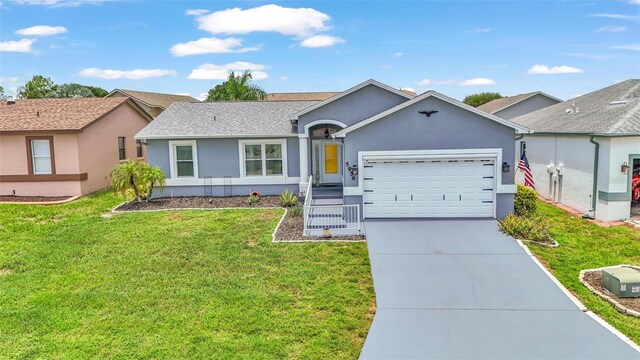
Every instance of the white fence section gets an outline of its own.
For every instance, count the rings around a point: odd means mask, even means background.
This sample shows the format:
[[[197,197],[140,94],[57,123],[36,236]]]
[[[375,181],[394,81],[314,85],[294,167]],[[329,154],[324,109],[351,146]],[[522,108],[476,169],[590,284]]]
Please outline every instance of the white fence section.
[[[312,193],[313,177],[309,175],[307,189],[304,195],[305,197],[304,205],[303,209],[304,227],[304,231],[303,236],[307,235],[307,228],[309,221],[309,216],[312,198]]]
[[[360,225],[360,208],[358,203],[353,205],[331,205],[305,206],[305,236],[316,236],[321,235],[325,229],[328,229],[332,235],[354,235],[359,234],[361,230]]]

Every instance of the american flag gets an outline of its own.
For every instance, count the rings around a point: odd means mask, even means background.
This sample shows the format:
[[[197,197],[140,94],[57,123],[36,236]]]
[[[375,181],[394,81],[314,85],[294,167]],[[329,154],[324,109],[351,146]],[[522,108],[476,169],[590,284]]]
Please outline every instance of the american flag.
[[[524,175],[524,185],[535,189],[535,186],[532,173],[525,152],[523,152],[523,153],[520,160],[518,164],[518,169],[522,171]]]

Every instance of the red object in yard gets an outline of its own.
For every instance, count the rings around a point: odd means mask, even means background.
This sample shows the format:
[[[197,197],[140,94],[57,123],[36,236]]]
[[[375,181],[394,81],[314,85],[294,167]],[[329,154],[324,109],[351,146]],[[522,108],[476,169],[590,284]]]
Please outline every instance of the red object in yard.
[[[640,174],[634,174],[632,178],[632,200],[636,201],[640,201]]]
[[[249,195],[254,196],[260,197],[260,193],[258,191],[254,191]]]

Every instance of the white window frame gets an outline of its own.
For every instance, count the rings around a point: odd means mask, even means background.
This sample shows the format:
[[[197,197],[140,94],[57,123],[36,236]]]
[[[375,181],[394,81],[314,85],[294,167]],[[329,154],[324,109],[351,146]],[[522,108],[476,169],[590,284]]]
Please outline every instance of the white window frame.
[[[239,140],[240,177],[244,178],[258,179],[262,178],[286,178],[288,173],[287,162],[287,139],[267,139],[265,140]],[[246,145],[261,145],[262,151],[261,150],[262,170],[263,175],[260,176],[246,175],[245,148]],[[273,145],[281,145],[282,157],[282,175],[266,175],[266,158],[265,145]]]
[[[182,140],[178,141],[169,141],[169,149],[170,171],[172,179],[195,179],[199,178],[198,171],[197,141],[193,140]],[[191,146],[192,148],[193,159],[194,167],[194,176],[190,177],[182,176],[178,178],[177,169],[177,160],[176,147],[178,146]]]
[[[46,139],[43,138],[39,139],[30,139],[31,154],[32,160],[31,158],[32,164],[32,170],[34,175],[48,175],[53,174],[53,167],[51,149],[51,139]],[[34,141],[46,141],[48,145],[47,148],[49,152],[49,156],[39,156],[35,154],[34,147]],[[36,158],[49,158],[50,168],[49,172],[36,171]]]

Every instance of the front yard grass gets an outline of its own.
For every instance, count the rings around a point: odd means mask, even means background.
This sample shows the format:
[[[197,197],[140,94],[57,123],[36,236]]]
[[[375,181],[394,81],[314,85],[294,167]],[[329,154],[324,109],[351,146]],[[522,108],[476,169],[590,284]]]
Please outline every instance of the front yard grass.
[[[533,245],[528,245],[532,252],[545,263],[552,273],[590,310],[596,313],[631,339],[637,344],[640,344],[640,319],[622,314],[617,311],[608,303],[591,292],[579,281],[578,277],[580,270],[589,269],[621,264],[640,265],[640,232],[629,227],[623,226],[604,228],[588,222],[582,219],[571,216],[564,211],[546,203],[539,202],[538,212],[549,220],[551,235],[561,246],[556,249]]]
[[[100,216],[122,200],[109,193],[103,193],[58,206],[0,205],[0,358],[199,358],[288,359],[296,358],[337,359],[357,358],[375,312],[375,299],[365,243],[309,243],[293,244],[271,243],[271,235],[284,210],[266,209],[132,213],[104,217]]]

